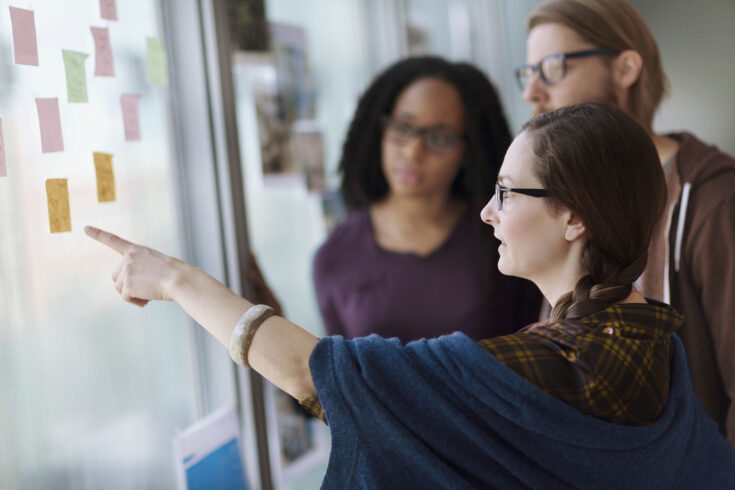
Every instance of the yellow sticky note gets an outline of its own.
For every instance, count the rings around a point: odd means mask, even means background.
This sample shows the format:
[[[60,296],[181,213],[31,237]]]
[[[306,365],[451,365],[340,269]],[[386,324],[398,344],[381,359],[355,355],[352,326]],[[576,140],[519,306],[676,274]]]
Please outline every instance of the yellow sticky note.
[[[50,229],[51,233],[67,232],[71,232],[71,224],[69,198],[67,179],[46,179],[46,188],[48,205]]]
[[[98,202],[110,202],[115,201],[115,184],[112,163],[112,159],[113,155],[99,152],[94,152],[94,162],[96,174],[97,186]]]

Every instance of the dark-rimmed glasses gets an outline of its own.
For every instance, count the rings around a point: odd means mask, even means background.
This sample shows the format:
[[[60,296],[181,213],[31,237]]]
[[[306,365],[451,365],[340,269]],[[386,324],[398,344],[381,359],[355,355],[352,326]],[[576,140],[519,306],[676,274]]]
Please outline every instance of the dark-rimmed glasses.
[[[444,153],[450,150],[460,142],[464,140],[465,136],[445,127],[440,126],[436,126],[420,128],[414,126],[407,122],[392,118],[388,116],[384,116],[382,121],[385,130],[385,134],[390,141],[402,146],[413,140],[416,136],[420,136],[425,147],[430,152],[440,154]]]
[[[513,188],[502,186],[496,181],[495,188],[495,192],[494,196],[496,200],[498,212],[502,210],[504,201],[511,193],[515,193],[535,197],[548,197],[550,194],[548,190],[544,189]]]
[[[535,73],[538,72],[540,78],[543,83],[548,85],[556,83],[560,81],[565,77],[567,70],[566,59],[580,58],[599,55],[614,54],[618,54],[617,50],[610,48],[598,48],[596,49],[563,53],[557,53],[546,56],[534,65],[523,65],[517,68],[515,72],[517,80],[521,89],[524,90],[532,81]]]

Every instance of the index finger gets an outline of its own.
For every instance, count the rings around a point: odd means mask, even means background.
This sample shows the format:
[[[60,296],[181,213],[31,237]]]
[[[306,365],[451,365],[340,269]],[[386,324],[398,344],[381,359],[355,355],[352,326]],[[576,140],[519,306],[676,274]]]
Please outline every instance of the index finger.
[[[91,226],[86,226],[84,231],[87,235],[103,244],[108,246],[122,255],[124,255],[133,245],[132,243],[111,233],[105,231]]]

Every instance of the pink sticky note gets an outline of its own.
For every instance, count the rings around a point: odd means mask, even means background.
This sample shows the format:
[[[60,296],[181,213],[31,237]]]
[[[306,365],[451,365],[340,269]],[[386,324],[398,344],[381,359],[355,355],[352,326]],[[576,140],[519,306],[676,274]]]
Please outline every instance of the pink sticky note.
[[[115,76],[114,69],[113,56],[110,43],[109,28],[91,27],[91,29],[95,44],[96,57],[95,68],[95,76]]]
[[[13,7],[9,7],[11,20],[14,47],[15,63],[35,66],[39,66],[34,15],[34,11]]]
[[[134,94],[123,94],[121,97],[121,102],[123,118],[125,138],[126,141],[136,141],[141,139],[140,133],[139,116],[139,103],[140,95]]]
[[[59,151],[63,151],[64,148],[61,128],[58,98],[36,98],[36,103],[39,119],[41,135],[42,152],[45,153]]]
[[[100,4],[101,18],[108,20],[117,20],[116,4],[115,0],[100,0]]]
[[[7,177],[7,171],[5,151],[3,135],[2,128],[2,119],[0,119],[0,177]]]

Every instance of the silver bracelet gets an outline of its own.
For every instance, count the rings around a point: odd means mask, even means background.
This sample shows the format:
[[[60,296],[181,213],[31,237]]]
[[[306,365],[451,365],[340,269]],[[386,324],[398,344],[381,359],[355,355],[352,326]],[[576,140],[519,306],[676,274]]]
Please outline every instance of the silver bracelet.
[[[234,362],[245,367],[250,367],[247,358],[249,350],[253,337],[257,330],[264,321],[275,314],[275,311],[267,305],[259,304],[251,307],[244,313],[238,322],[232,333],[229,349],[230,355]]]

